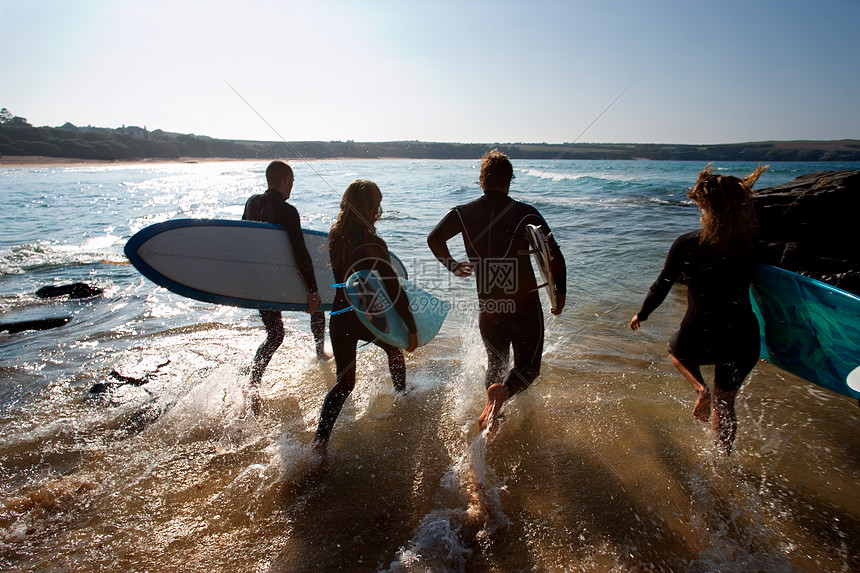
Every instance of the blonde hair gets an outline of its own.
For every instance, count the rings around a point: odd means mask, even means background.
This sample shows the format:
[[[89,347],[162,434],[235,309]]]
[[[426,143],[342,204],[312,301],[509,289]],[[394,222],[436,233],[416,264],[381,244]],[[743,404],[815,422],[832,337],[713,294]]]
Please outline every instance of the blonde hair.
[[[331,228],[329,239],[329,246],[333,257],[340,261],[345,260],[347,247],[352,239],[354,247],[361,243],[366,236],[375,234],[375,223],[381,215],[381,205],[382,195],[378,186],[370,180],[355,180],[347,188],[341,200],[339,213],[337,219]]]
[[[757,222],[752,193],[753,186],[757,180],[769,167],[759,164],[753,173],[741,179],[735,176],[714,174],[709,163],[698,176],[696,184],[686,193],[702,210],[701,222],[702,228],[700,242],[726,248],[737,240],[749,246],[753,246],[753,236],[757,226]]]

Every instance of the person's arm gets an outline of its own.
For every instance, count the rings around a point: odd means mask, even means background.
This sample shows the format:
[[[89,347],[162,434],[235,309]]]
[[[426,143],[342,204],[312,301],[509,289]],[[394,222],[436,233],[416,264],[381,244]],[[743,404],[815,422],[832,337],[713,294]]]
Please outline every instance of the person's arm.
[[[255,194],[250,197],[246,202],[241,220],[254,221],[262,221],[261,213],[265,195]]]
[[[410,303],[406,294],[403,290],[399,280],[399,276],[391,263],[390,255],[386,245],[382,239],[375,238],[361,247],[363,256],[374,261],[373,267],[379,274],[382,279],[384,287],[397,312],[403,320],[407,328],[409,339],[409,346],[405,349],[411,352],[417,348],[418,344],[416,323],[410,307]]]
[[[665,299],[681,272],[681,238],[675,240],[667,255],[662,271],[650,288],[639,312],[633,318],[630,325],[633,330],[637,330],[642,322],[646,321],[650,315]]]
[[[456,213],[452,210],[445,216],[429,234],[427,240],[428,245],[431,251],[437,259],[441,263],[450,271],[459,277],[466,277],[471,275],[473,270],[472,265],[468,262],[458,262],[453,258],[447,245],[447,241],[462,231],[459,218]]]
[[[290,241],[299,272],[303,278],[308,290],[308,313],[314,313],[321,301],[318,293],[318,289],[312,260],[305,243],[297,210],[286,208],[283,214],[282,220]]]

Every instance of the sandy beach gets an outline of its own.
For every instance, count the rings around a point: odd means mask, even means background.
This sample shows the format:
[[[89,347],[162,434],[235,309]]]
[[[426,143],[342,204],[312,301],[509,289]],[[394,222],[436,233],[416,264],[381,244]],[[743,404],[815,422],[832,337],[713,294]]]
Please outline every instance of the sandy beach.
[[[7,167],[61,166],[90,165],[123,165],[146,164],[182,164],[249,161],[265,161],[267,158],[197,158],[193,157],[167,158],[143,158],[135,160],[108,160],[86,159],[39,156],[2,156],[0,160],[0,168]]]
[[[0,169],[0,258],[2,318],[7,322],[69,317],[63,325],[49,330],[0,333],[0,571],[64,570],[101,571],[343,571],[404,573],[423,571],[721,571],[860,571],[860,521],[857,402],[761,362],[737,395],[738,437],[729,460],[713,451],[709,426],[692,417],[695,394],[666,356],[666,344],[687,308],[683,287],[672,293],[639,332],[628,327],[675,237],[699,224],[699,210],[684,201],[685,190],[704,165],[690,161],[517,161],[516,195],[544,213],[568,261],[568,304],[560,317],[545,311],[545,342],[540,379],[506,405],[500,430],[491,441],[478,439],[475,422],[485,403],[486,354],[478,334],[475,282],[450,275],[427,248],[426,236],[448,209],[479,194],[475,161],[368,160],[292,161],[299,184],[292,199],[307,229],[328,230],[347,184],[360,176],[378,182],[385,196],[378,232],[416,280],[452,307],[436,339],[407,356],[407,395],[394,394],[384,352],[371,344],[359,350],[356,386],[337,420],[327,464],[308,456],[322,403],[336,379],[336,364],[317,362],[307,314],[284,312],[285,338],[261,381],[262,413],[255,417],[245,398],[248,368],[266,332],[255,309],[207,303],[162,288],[125,262],[128,238],[152,224],[179,219],[240,219],[247,197],[264,186],[266,160],[174,163],[69,163]],[[800,172],[860,168],[860,163],[777,163],[762,176],[761,188],[792,182]],[[36,290],[78,282],[102,289],[100,297],[41,299]],[[750,173],[755,164],[721,164],[726,173]],[[451,246],[459,256],[466,251],[461,239]]]
[[[67,167],[97,165],[148,165],[171,164],[190,164],[232,162],[266,162],[276,159],[282,159],[288,162],[343,161],[364,161],[368,158],[342,157],[319,158],[284,157],[241,158],[221,157],[191,157],[169,158],[144,158],[133,160],[106,160],[52,157],[42,156],[2,156],[0,160],[0,168],[53,167]],[[377,157],[372,159],[391,161],[409,161],[409,158],[389,157]]]

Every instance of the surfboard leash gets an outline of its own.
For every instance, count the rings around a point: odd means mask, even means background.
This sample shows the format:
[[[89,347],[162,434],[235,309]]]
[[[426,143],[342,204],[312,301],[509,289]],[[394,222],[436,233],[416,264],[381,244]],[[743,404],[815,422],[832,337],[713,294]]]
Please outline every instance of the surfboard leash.
[[[342,309],[330,311],[329,316],[334,316],[348,312],[354,311],[354,307],[350,305]],[[345,282],[340,283],[335,283],[331,285],[334,288],[342,288],[346,286]]]
[[[356,310],[352,305],[348,306],[348,307],[334,311],[330,311],[329,314],[330,317],[349,312]],[[365,347],[376,342],[380,337],[376,337],[373,341],[367,341],[357,346],[357,350]],[[331,285],[334,288],[338,288],[345,287],[347,283],[335,283]]]

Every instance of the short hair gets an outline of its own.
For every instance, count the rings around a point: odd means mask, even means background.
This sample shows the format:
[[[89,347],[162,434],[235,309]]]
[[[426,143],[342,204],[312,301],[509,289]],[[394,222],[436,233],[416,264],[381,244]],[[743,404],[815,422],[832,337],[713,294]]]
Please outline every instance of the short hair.
[[[484,191],[503,190],[509,188],[511,182],[514,177],[512,165],[507,155],[501,152],[497,148],[483,155],[482,160],[480,178],[480,185]]]
[[[291,167],[285,162],[281,160],[275,160],[269,164],[266,170],[266,178],[269,185],[278,183],[283,179],[288,176],[292,179],[294,176]]]

